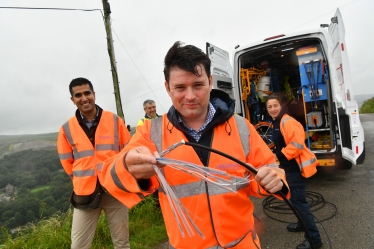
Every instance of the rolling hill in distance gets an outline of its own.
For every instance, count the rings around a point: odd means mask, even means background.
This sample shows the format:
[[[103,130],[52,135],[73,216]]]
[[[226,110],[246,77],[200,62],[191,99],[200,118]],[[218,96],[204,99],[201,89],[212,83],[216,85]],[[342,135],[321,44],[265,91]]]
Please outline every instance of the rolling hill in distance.
[[[355,98],[358,104],[359,108],[361,108],[361,107],[365,101],[374,97],[374,94],[365,94],[361,95],[355,95]]]

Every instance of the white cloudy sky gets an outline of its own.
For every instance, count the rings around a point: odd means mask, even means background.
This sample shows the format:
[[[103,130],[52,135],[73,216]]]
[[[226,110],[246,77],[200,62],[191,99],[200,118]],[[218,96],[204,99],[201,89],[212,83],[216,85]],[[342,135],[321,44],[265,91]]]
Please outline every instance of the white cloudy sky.
[[[374,59],[371,52],[374,41],[374,18],[372,12],[374,8],[374,0],[271,0],[263,1],[233,0],[139,0],[135,1],[121,0],[109,0],[112,12],[111,16],[116,60],[117,64],[122,102],[126,123],[134,126],[143,115],[142,102],[148,98],[155,99],[159,115],[168,111],[171,102],[163,87],[163,58],[170,46],[177,40],[196,45],[205,51],[205,43],[209,42],[232,53],[236,45],[243,45],[277,34],[318,27],[322,23],[329,23],[338,6],[342,13],[346,30],[346,41],[350,61],[352,77],[355,85],[354,95],[374,93]],[[113,84],[107,50],[105,29],[100,11],[85,12],[80,11],[0,9],[0,135],[29,134],[56,132],[67,119],[74,114],[75,107],[70,100],[68,85],[73,78],[80,77],[88,78],[94,85],[98,104],[103,108],[116,112]],[[0,0],[0,7],[72,8],[77,9],[102,9],[102,0],[11,0]]]

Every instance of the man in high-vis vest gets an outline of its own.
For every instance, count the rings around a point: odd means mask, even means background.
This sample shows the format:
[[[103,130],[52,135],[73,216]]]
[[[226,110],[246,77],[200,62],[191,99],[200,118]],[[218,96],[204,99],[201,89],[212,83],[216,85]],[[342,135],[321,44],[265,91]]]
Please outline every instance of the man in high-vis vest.
[[[194,176],[167,166],[162,168],[162,173],[179,198],[184,207],[188,210],[193,221],[201,231],[205,238],[195,234],[192,238],[187,234],[181,234],[167,196],[162,188],[159,189],[159,199],[169,239],[170,248],[183,249],[221,249],[226,248],[245,249],[260,248],[260,242],[254,227],[254,206],[248,196],[264,197],[280,191],[289,198],[289,191],[284,175],[284,171],[278,167],[270,150],[248,120],[234,113],[235,104],[228,94],[220,90],[212,89],[212,77],[210,73],[211,60],[201,49],[191,45],[184,46],[178,41],[169,49],[164,62],[165,88],[173,103],[169,111],[160,118],[145,121],[143,125],[137,127],[136,132],[129,143],[118,155],[104,162],[102,173],[104,187],[115,197],[130,208],[160,187],[153,166],[157,164],[158,153],[172,145],[183,140],[214,148],[251,165],[259,171],[255,176],[245,168],[227,158],[200,148],[183,145],[173,150],[163,157],[186,161],[199,165],[222,170],[239,177],[249,177],[249,181],[236,185],[235,193],[221,188]]]
[[[150,99],[148,99],[143,102],[143,108],[145,112],[145,116],[143,118],[138,121],[137,126],[140,125],[144,124],[144,121],[147,119],[151,119],[156,118],[161,116],[157,114],[156,109],[155,101]]]
[[[104,210],[109,226],[113,243],[115,249],[130,248],[129,242],[128,219],[128,208],[103,189],[102,186],[103,179],[101,177],[102,165],[105,160],[118,154],[130,140],[130,135],[123,120],[115,114],[104,110],[95,104],[95,93],[91,82],[84,78],[77,78],[72,80],[69,86],[72,101],[78,108],[75,113],[60,129],[57,141],[57,148],[61,163],[67,174],[71,177],[73,184],[73,190],[70,201],[74,207],[71,235],[71,248],[76,249],[91,248],[91,246],[101,211]]]

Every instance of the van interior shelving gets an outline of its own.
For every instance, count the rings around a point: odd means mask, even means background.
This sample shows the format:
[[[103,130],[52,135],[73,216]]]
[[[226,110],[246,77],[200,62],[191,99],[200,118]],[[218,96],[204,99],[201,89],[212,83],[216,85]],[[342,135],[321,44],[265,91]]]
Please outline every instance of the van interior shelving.
[[[325,53],[322,48],[320,39],[315,38],[301,38],[274,44],[267,44],[253,48],[242,54],[239,58],[239,62],[240,78],[239,82],[241,90],[242,104],[245,111],[244,116],[264,134],[269,138],[270,131],[264,122],[270,121],[265,108],[264,100],[267,95],[274,93],[281,93],[287,96],[289,113],[301,123],[306,131],[306,135],[305,144],[313,151],[327,151],[336,150],[335,146],[336,134],[331,113],[333,109],[329,100],[330,92],[328,66]]]

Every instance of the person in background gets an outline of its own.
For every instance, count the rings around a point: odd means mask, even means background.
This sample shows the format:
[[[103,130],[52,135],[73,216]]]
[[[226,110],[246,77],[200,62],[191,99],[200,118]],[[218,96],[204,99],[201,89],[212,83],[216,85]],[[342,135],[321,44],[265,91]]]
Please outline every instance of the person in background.
[[[161,116],[156,113],[156,108],[155,101],[150,99],[148,99],[143,102],[143,106],[145,113],[145,114],[144,118],[140,119],[137,124],[137,126],[142,125],[143,125],[145,120],[147,119],[151,119],[156,118]],[[158,190],[156,190],[152,195],[155,201],[156,206],[159,207],[159,201],[158,194]]]
[[[158,153],[182,139],[217,149],[253,166],[259,171],[255,176],[240,165],[215,153],[189,146],[180,146],[163,157],[186,161],[203,166],[223,170],[230,174],[240,177],[249,177],[249,181],[236,187],[236,193],[222,189],[213,184],[209,184],[198,178],[169,167],[162,167],[163,173],[169,185],[174,188],[184,207],[191,212],[191,217],[206,239],[196,235],[194,237],[184,236],[180,233],[167,197],[163,191],[159,191],[159,199],[169,239],[170,248],[184,249],[231,248],[260,248],[260,242],[254,227],[253,204],[248,196],[264,197],[280,191],[289,198],[289,191],[284,176],[284,171],[278,167],[270,150],[247,119],[234,114],[235,103],[227,93],[212,88],[212,77],[210,73],[211,62],[208,56],[200,49],[192,45],[183,46],[181,42],[176,42],[167,52],[164,63],[165,88],[173,103],[169,111],[160,118],[147,120],[137,129],[129,144],[116,156],[106,161],[103,166],[104,187],[115,197],[130,208],[134,206],[160,187],[153,166],[157,164]]]
[[[314,248],[319,249],[322,245],[322,241],[318,229],[316,225],[308,203],[306,199],[306,185],[305,180],[300,171],[299,164],[303,164],[306,168],[313,158],[308,158],[302,162],[298,161],[299,157],[305,146],[305,132],[301,124],[295,119],[287,114],[287,108],[281,94],[274,94],[267,97],[265,102],[267,110],[272,119],[273,130],[272,139],[275,144],[275,159],[279,161],[281,168],[285,170],[287,183],[289,184],[291,195],[290,201],[302,218],[311,237]],[[300,232],[305,230],[298,221],[297,223],[292,223],[287,226],[287,230],[291,232]],[[298,249],[307,249],[312,248],[306,234],[303,242],[296,247]]]
[[[112,112],[105,111],[95,104],[95,94],[92,83],[88,79],[82,78],[77,78],[72,80],[69,86],[72,101],[78,108],[73,116],[60,128],[57,141],[57,148],[61,163],[67,174],[71,177],[73,184],[73,190],[70,201],[74,207],[71,235],[71,248],[76,249],[91,248],[91,246],[101,211],[104,210],[109,226],[114,247],[116,249],[130,248],[129,241],[128,218],[128,208],[109,194],[103,191],[101,173],[102,165],[105,160],[118,154],[121,149],[130,141],[130,135],[123,120]]]
[[[153,100],[148,99],[143,102],[143,106],[145,113],[145,114],[144,118],[140,119],[137,124],[138,125],[142,125],[146,119],[151,119],[156,118],[161,116],[156,113],[156,108],[155,101]]]

